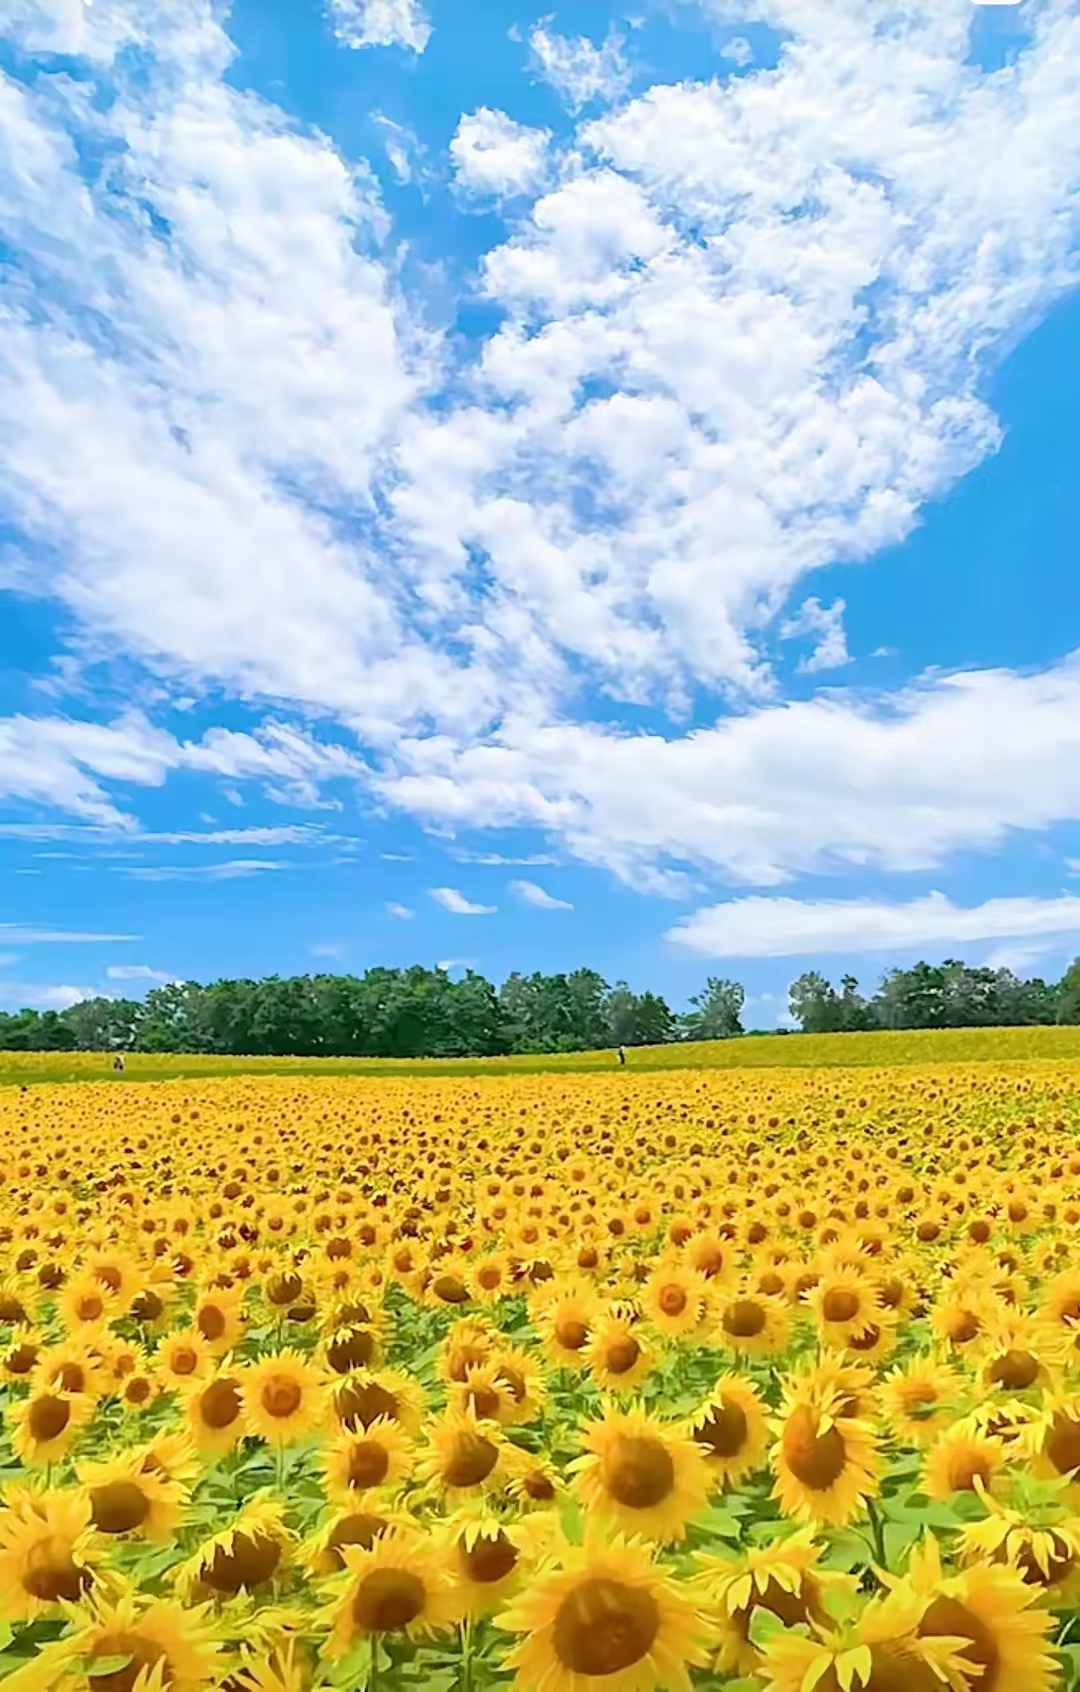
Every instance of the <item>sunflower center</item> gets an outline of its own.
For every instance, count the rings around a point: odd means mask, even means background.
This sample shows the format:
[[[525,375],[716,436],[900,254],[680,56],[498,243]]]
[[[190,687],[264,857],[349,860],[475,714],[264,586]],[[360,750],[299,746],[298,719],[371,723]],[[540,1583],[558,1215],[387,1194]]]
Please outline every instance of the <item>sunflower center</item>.
[[[550,1478],[541,1471],[536,1470],[530,1472],[523,1481],[523,1489],[527,1496],[535,1502],[547,1502],[555,1497],[555,1488]]]
[[[263,1386],[260,1399],[263,1410],[272,1418],[284,1420],[295,1414],[300,1407],[303,1400],[302,1386],[290,1377],[280,1374],[269,1376]]]
[[[619,1377],[631,1371],[641,1357],[641,1347],[631,1335],[624,1335],[610,1342],[606,1348],[604,1360],[609,1373]]]
[[[492,1265],[480,1269],[477,1273],[477,1283],[486,1291],[493,1291],[500,1285],[502,1277],[500,1270]]]
[[[498,1450],[492,1442],[477,1433],[465,1432],[457,1437],[444,1470],[444,1480],[448,1485],[456,1487],[467,1487],[481,1484],[491,1474],[498,1460]]]
[[[389,1454],[381,1444],[373,1440],[359,1443],[352,1448],[348,1464],[348,1483],[350,1487],[359,1490],[376,1486],[384,1482],[389,1468]]]
[[[493,1584],[506,1578],[514,1568],[518,1560],[517,1549],[501,1529],[496,1537],[479,1537],[470,1548],[459,1544],[459,1553],[461,1564],[468,1578],[479,1584]]]
[[[555,1337],[564,1350],[578,1351],[584,1346],[588,1338],[588,1327],[580,1320],[570,1317],[562,1317],[555,1323]]]
[[[1062,1581],[1072,1570],[1075,1560],[1069,1548],[1056,1534],[1050,1533],[1045,1570],[1036,1559],[1031,1545],[1025,1545],[1017,1556],[1016,1563],[1027,1584],[1048,1588]]]
[[[270,1534],[237,1532],[233,1536],[231,1551],[218,1547],[209,1563],[202,1571],[201,1578],[203,1583],[217,1593],[233,1596],[243,1589],[250,1591],[267,1582],[277,1569],[281,1556],[281,1545]]]
[[[521,1373],[515,1369],[504,1365],[499,1368],[499,1379],[507,1394],[517,1406],[522,1404],[526,1396],[526,1383]]]
[[[695,1440],[710,1453],[722,1458],[734,1456],[742,1449],[748,1435],[748,1419],[743,1409],[731,1399],[723,1398],[718,1406],[711,1409],[706,1419],[695,1432]]]
[[[137,1322],[148,1323],[156,1321],[164,1312],[164,1304],[162,1300],[156,1293],[149,1289],[144,1289],[135,1299],[131,1307],[131,1315]]]
[[[995,1692],[1000,1664],[1000,1654],[992,1632],[974,1612],[957,1599],[941,1596],[932,1602],[919,1627],[919,1635],[926,1637],[961,1637],[969,1642],[961,1653],[977,1666],[979,1692]]]
[[[369,1551],[386,1526],[385,1518],[372,1513],[358,1512],[345,1517],[335,1524],[328,1537],[327,1550],[334,1555],[341,1546],[356,1546]],[[335,1555],[334,1559],[338,1567],[344,1566],[340,1555]]]
[[[77,1317],[81,1321],[89,1323],[97,1321],[104,1313],[105,1308],[103,1299],[97,1293],[88,1293],[79,1297],[76,1302],[75,1309]]]
[[[807,1405],[800,1405],[788,1417],[782,1438],[782,1450],[787,1465],[796,1479],[812,1491],[827,1491],[844,1471],[847,1453],[843,1437],[835,1426],[822,1433],[818,1433],[818,1417]]]
[[[794,1627],[806,1623],[816,1609],[815,1599],[818,1589],[816,1584],[804,1579],[800,1581],[798,1590],[794,1592],[788,1591],[774,1578],[770,1576],[760,1597],[760,1605],[771,1612],[788,1627]]]
[[[57,1385],[62,1391],[79,1394],[85,1390],[86,1378],[85,1370],[80,1364],[73,1362],[64,1362],[58,1369],[53,1377],[53,1384]]]
[[[18,1324],[27,1321],[25,1308],[19,1299],[11,1294],[0,1295],[0,1323]]]
[[[219,1380],[212,1383],[202,1395],[200,1413],[202,1422],[212,1430],[219,1431],[230,1427],[237,1418],[241,1408],[240,1399],[235,1384],[230,1380]]]
[[[30,1431],[36,1442],[45,1443],[57,1439],[69,1425],[71,1412],[69,1404],[61,1397],[46,1395],[33,1400],[28,1411],[28,1423]]]
[[[172,1372],[176,1375],[184,1377],[193,1374],[197,1369],[199,1360],[197,1352],[191,1347],[183,1344],[176,1347],[172,1353],[171,1364]]]
[[[6,1358],[6,1367],[9,1373],[16,1376],[22,1376],[28,1374],[33,1368],[37,1360],[39,1347],[31,1343],[24,1343],[15,1348]]]
[[[337,1410],[340,1421],[347,1426],[359,1425],[368,1428],[378,1417],[386,1417],[392,1420],[397,1420],[398,1402],[396,1396],[377,1382],[364,1382],[348,1381],[337,1391]]]
[[[660,1629],[659,1609],[651,1594],[609,1577],[593,1576],[582,1581],[561,1601],[553,1626],[553,1650],[564,1667],[574,1674],[604,1676],[620,1673],[640,1662],[652,1649]]]
[[[494,1387],[486,1385],[476,1385],[467,1389],[466,1398],[477,1419],[496,1419],[500,1406],[500,1395]]]
[[[676,1284],[664,1285],[659,1294],[658,1301],[661,1312],[670,1317],[677,1317],[685,1311],[688,1301],[686,1293],[682,1287]]]
[[[346,1373],[353,1369],[365,1367],[372,1359],[374,1352],[374,1338],[366,1329],[354,1327],[343,1332],[333,1339],[327,1347],[327,1360],[335,1373]]]
[[[135,1481],[119,1480],[90,1490],[91,1515],[94,1526],[104,1533],[117,1534],[132,1531],[144,1523],[150,1512],[150,1502]]]
[[[405,1569],[381,1568],[372,1571],[361,1580],[354,1597],[352,1607],[353,1619],[358,1629],[365,1634],[391,1632],[405,1628],[422,1614],[426,1599],[426,1590],[421,1577]]]
[[[1055,1417],[1046,1439],[1044,1450],[1047,1457],[1059,1474],[1067,1474],[1080,1467],[1080,1422],[1060,1411]]]
[[[208,1304],[199,1309],[196,1319],[196,1325],[201,1335],[209,1342],[217,1341],[224,1335],[226,1328],[226,1317],[218,1305]]]
[[[128,1658],[121,1668],[99,1674],[87,1673],[88,1692],[132,1692],[144,1671],[150,1671],[165,1658],[162,1682],[167,1687],[173,1679],[165,1653],[157,1643],[142,1636],[121,1633],[98,1639],[94,1653],[96,1659],[115,1658]]]
[[[618,1435],[611,1444],[602,1461],[602,1472],[607,1491],[619,1504],[632,1509],[649,1509],[661,1503],[671,1492],[675,1483],[675,1471],[672,1456],[660,1440],[647,1436]]]
[[[451,1274],[446,1274],[436,1278],[433,1284],[432,1289],[434,1296],[444,1303],[453,1305],[467,1302],[469,1296],[467,1288],[459,1277]]]
[[[1035,1382],[1039,1372],[1039,1361],[1030,1353],[1022,1350],[1011,1349],[995,1359],[990,1369],[991,1381],[1010,1390],[1025,1390]]]
[[[964,1311],[953,1318],[948,1327],[948,1336],[954,1345],[960,1345],[970,1343],[980,1333],[982,1326],[980,1319],[974,1313]]]
[[[144,1404],[150,1395],[151,1389],[150,1382],[144,1377],[138,1376],[128,1381],[124,1391],[124,1395],[127,1401],[134,1404]]]
[[[736,1301],[725,1310],[722,1319],[722,1327],[731,1337],[747,1339],[755,1337],[761,1333],[766,1324],[766,1314],[763,1308],[753,1300],[744,1299]]]
[[[48,1537],[31,1546],[26,1555],[25,1567],[21,1577],[21,1584],[28,1593],[42,1602],[77,1601],[89,1584],[91,1577],[89,1571],[75,1563],[64,1543],[53,1537]]]
[[[265,1287],[269,1303],[279,1307],[284,1307],[295,1302],[301,1295],[303,1288],[301,1278],[292,1272],[272,1276]]]
[[[834,1288],[825,1293],[822,1302],[822,1313],[825,1320],[832,1323],[842,1323],[850,1321],[858,1312],[860,1301],[856,1293],[846,1288]]]
[[[955,1492],[976,1490],[975,1483],[977,1479],[983,1486],[988,1486],[992,1477],[989,1463],[980,1452],[958,1452],[953,1457],[948,1470],[948,1478],[951,1490]]]

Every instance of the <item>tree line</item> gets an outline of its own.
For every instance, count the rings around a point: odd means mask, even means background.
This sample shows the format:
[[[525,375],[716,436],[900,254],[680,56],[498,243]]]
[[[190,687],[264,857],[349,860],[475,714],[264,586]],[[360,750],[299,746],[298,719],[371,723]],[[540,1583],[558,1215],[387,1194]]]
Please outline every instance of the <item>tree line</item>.
[[[739,1036],[743,1031],[744,988],[731,979],[710,976],[685,1013],[674,1013],[661,995],[608,981],[587,967],[563,974],[512,974],[498,988],[472,969],[455,978],[444,969],[375,967],[358,976],[320,974],[281,978],[172,983],[153,989],[143,1001],[101,996],[61,1010],[0,1012],[0,1049],[183,1052],[235,1055],[418,1057],[481,1056],[541,1052],[555,1053]],[[954,960],[887,971],[875,992],[864,996],[855,977],[846,974],[836,986],[816,970],[799,975],[789,989],[789,1012],[799,1031],[813,1033],[867,1030],[1080,1023],[1080,958],[1054,983]]]

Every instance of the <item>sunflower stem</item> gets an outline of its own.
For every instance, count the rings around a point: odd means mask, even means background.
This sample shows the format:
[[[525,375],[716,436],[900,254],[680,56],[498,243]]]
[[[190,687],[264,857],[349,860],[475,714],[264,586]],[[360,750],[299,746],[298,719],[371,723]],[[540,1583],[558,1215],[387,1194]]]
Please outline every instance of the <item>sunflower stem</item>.
[[[275,1460],[275,1470],[276,1490],[283,1503],[285,1500],[286,1452],[284,1442],[280,1442],[276,1447]]]
[[[370,1637],[370,1651],[371,1655],[369,1680],[368,1685],[368,1692],[378,1692],[379,1682],[379,1652],[378,1635],[373,1632]]]
[[[472,1650],[472,1627],[470,1619],[464,1619],[460,1626],[462,1661],[460,1684],[461,1692],[472,1692],[473,1671]]]
[[[887,1569],[887,1558],[884,1531],[884,1523],[872,1500],[868,1498],[866,1502],[867,1513],[872,1532],[875,1554],[880,1567]]]

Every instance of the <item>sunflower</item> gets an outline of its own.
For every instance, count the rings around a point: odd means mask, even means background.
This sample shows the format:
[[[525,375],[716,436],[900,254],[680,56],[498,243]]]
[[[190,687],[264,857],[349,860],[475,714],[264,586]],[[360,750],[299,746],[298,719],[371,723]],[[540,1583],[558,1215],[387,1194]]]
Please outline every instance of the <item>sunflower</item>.
[[[739,1255],[738,1249],[732,1242],[716,1233],[696,1233],[682,1248],[682,1256],[688,1268],[703,1275],[717,1291],[727,1286],[736,1278]]]
[[[40,1349],[30,1380],[31,1390],[39,1392],[58,1390],[77,1395],[85,1395],[93,1404],[105,1392],[108,1382],[107,1366],[102,1356],[80,1339],[70,1339]]]
[[[919,1603],[897,1593],[869,1604],[855,1625],[838,1630],[819,1626],[810,1637],[786,1632],[775,1634],[764,1643],[756,1672],[766,1692],[801,1692],[812,1687],[843,1689],[849,1692],[943,1692],[946,1687],[961,1688],[969,1685],[965,1673],[971,1664],[961,1653],[962,1639],[919,1637],[913,1630],[918,1621]]]
[[[495,1619],[497,1627],[525,1636],[507,1655],[503,1665],[517,1671],[511,1692],[579,1692],[602,1685],[604,1692],[691,1692],[687,1666],[705,1667],[714,1630],[677,1581],[654,1562],[644,1542],[617,1536],[609,1540],[590,1535],[583,1546],[565,1546],[556,1561],[545,1563],[520,1597]]]
[[[186,1608],[175,1600],[124,1593],[113,1599],[92,1591],[70,1613],[74,1629],[58,1641],[41,1646],[35,1659],[7,1679],[8,1692],[60,1692],[67,1688],[99,1692],[200,1692],[220,1682],[220,1645],[203,1609]]]
[[[77,1464],[76,1471],[82,1491],[88,1502],[91,1522],[98,1532],[108,1535],[130,1534],[163,1543],[172,1539],[187,1501],[187,1491],[181,1484],[145,1468],[141,1455],[135,1452],[122,1452],[104,1460]]]
[[[454,1597],[458,1617],[471,1619],[489,1613],[500,1607],[520,1584],[524,1573],[522,1543],[525,1536],[521,1527],[500,1520],[483,1509],[468,1508],[447,1522],[445,1529],[449,1550],[449,1565],[454,1577]]]
[[[57,1315],[64,1328],[70,1335],[99,1333],[119,1311],[117,1298],[108,1287],[87,1272],[70,1278],[60,1292],[57,1301]]]
[[[240,1386],[245,1432],[275,1446],[294,1444],[315,1430],[324,1421],[326,1406],[325,1390],[320,1372],[294,1349],[266,1355],[243,1369]]]
[[[17,1383],[26,1382],[31,1376],[44,1345],[40,1331],[32,1327],[15,1328],[9,1332],[0,1351],[0,1373],[6,1381]]]
[[[499,1420],[510,1425],[524,1424],[535,1421],[542,1411],[545,1398],[545,1387],[542,1373],[531,1353],[521,1347],[501,1344],[492,1355],[497,1383],[503,1390]]]
[[[760,1657],[749,1636],[755,1610],[767,1610],[786,1626],[820,1624],[826,1620],[825,1596],[830,1587],[852,1591],[857,1583],[850,1577],[820,1568],[824,1547],[814,1543],[813,1528],[803,1528],[760,1547],[749,1547],[736,1557],[720,1558],[702,1555],[698,1558],[699,1572],[694,1586],[704,1594],[708,1613],[716,1613],[720,1621],[716,1668],[723,1675],[753,1676]]]
[[[1052,1609],[1074,1608],[1080,1592],[1080,1516],[1072,1515],[1053,1493],[1034,1509],[1029,1498],[1022,1510],[1009,1508],[989,1496],[982,1499],[989,1514],[982,1520],[964,1525],[959,1531],[959,1555],[964,1563],[1006,1564],[1018,1571],[1027,1584],[1039,1589]]]
[[[192,1325],[206,1342],[212,1356],[219,1359],[233,1349],[242,1335],[244,1323],[242,1307],[243,1291],[236,1287],[227,1288],[207,1286],[197,1293],[192,1316]]]
[[[176,1588],[187,1600],[226,1599],[263,1589],[282,1572],[287,1562],[291,1536],[284,1524],[284,1501],[276,1500],[265,1494],[257,1494],[245,1503],[235,1520],[222,1530],[206,1539],[175,1572]]]
[[[822,1344],[836,1348],[845,1346],[865,1333],[870,1325],[877,1322],[880,1312],[876,1286],[857,1269],[834,1267],[823,1272],[816,1286],[806,1295],[805,1302],[814,1314]]]
[[[923,1464],[920,1485],[921,1492],[932,1501],[942,1501],[961,1491],[983,1492],[992,1490],[1006,1460],[1006,1452],[999,1441],[980,1432],[975,1427],[961,1423],[942,1436],[929,1448]]]
[[[959,1411],[964,1408],[970,1393],[968,1385],[953,1368],[927,1357],[917,1357],[904,1367],[895,1369],[881,1384],[881,1402],[886,1421],[901,1441],[921,1446],[930,1444],[942,1430],[954,1422]]]
[[[556,1367],[580,1369],[585,1366],[584,1353],[598,1309],[596,1294],[592,1286],[583,1281],[571,1280],[564,1283],[557,1295],[549,1294],[534,1304],[533,1321],[541,1337],[545,1352]]]
[[[311,1685],[311,1669],[295,1639],[289,1639],[282,1644],[274,1646],[269,1651],[261,1647],[242,1646],[239,1664],[231,1670],[226,1685],[230,1692],[307,1692]]]
[[[678,1340],[693,1333],[702,1324],[707,1309],[709,1286],[703,1275],[678,1261],[661,1262],[652,1272],[641,1291],[642,1310],[646,1318],[661,1335],[672,1340]]]
[[[30,1623],[43,1613],[52,1613],[59,1602],[75,1603],[90,1587],[102,1551],[90,1524],[88,1501],[77,1493],[53,1490],[15,1500],[8,1496],[8,1507],[0,1511],[0,1610],[9,1622]]]
[[[195,1448],[202,1456],[213,1459],[222,1457],[236,1446],[244,1431],[240,1373],[226,1368],[211,1377],[191,1382],[182,1392],[183,1406],[187,1431]]]
[[[1067,1478],[1076,1488],[1080,1487],[1080,1395],[1050,1393],[1045,1395],[1038,1412],[1021,1431],[1021,1442],[1025,1453],[1029,1458],[1034,1476]]]
[[[355,1503],[363,1493],[389,1491],[399,1488],[409,1476],[414,1462],[413,1442],[400,1425],[384,1416],[355,1432],[343,1429],[323,1453],[327,1497],[334,1503]]]
[[[640,1325],[613,1310],[597,1317],[581,1356],[596,1384],[604,1391],[622,1394],[634,1392],[649,1374],[654,1362],[654,1356]]]
[[[705,1456],[712,1484],[734,1485],[745,1476],[763,1466],[769,1448],[769,1434],[766,1410],[753,1383],[747,1376],[723,1373],[718,1379],[710,1396],[688,1420],[688,1431]]]
[[[356,1323],[346,1323],[333,1327],[323,1341],[321,1354],[329,1371],[335,1375],[345,1375],[355,1370],[372,1368],[378,1365],[382,1356],[382,1332],[373,1326]]]
[[[471,1265],[469,1275],[469,1285],[473,1298],[479,1303],[491,1305],[512,1291],[509,1261],[505,1252],[497,1250],[487,1253]]]
[[[426,1447],[417,1466],[417,1477],[431,1492],[439,1495],[452,1507],[502,1488],[513,1473],[518,1453],[507,1442],[498,1423],[480,1420],[471,1413],[448,1410],[429,1422],[426,1432]]]
[[[359,1499],[334,1512],[306,1541],[301,1554],[301,1561],[317,1577],[332,1574],[344,1568],[344,1550],[352,1545],[369,1550],[377,1538],[391,1526],[402,1528],[415,1527],[414,1520],[382,1505]]]
[[[1004,1312],[987,1326],[986,1338],[980,1344],[979,1380],[985,1391],[1015,1393],[1043,1390],[1052,1384],[1064,1360],[1063,1335],[1045,1320],[1038,1320],[1024,1312]]]
[[[1039,1590],[1026,1583],[1020,1571],[1007,1566],[975,1565],[951,1576],[943,1576],[937,1543],[929,1538],[912,1557],[907,1577],[913,1589],[923,1597],[926,1606],[917,1628],[918,1638],[964,1640],[959,1659],[980,1692],[1049,1692],[1059,1681],[1058,1667],[1045,1641],[1053,1621],[1049,1612],[1033,1609]]]
[[[747,1287],[719,1295],[716,1307],[720,1340],[743,1357],[773,1356],[787,1346],[790,1328],[790,1307],[783,1298],[756,1292]]]
[[[190,1328],[165,1335],[159,1343],[154,1360],[158,1379],[165,1390],[179,1389],[188,1383],[206,1377],[213,1370],[213,1355],[209,1343],[197,1329]]]
[[[485,1363],[468,1366],[465,1381],[450,1383],[447,1398],[448,1405],[466,1412],[471,1411],[477,1418],[497,1421],[508,1426],[513,1418],[514,1402],[507,1384],[500,1375],[494,1358],[489,1358]]]
[[[199,1477],[203,1469],[196,1448],[188,1431],[162,1431],[131,1452],[144,1472],[157,1474],[169,1481],[190,1487]]]
[[[27,1467],[39,1467],[51,1464],[66,1454],[92,1413],[92,1404],[83,1394],[72,1394],[56,1389],[46,1389],[7,1406],[6,1418],[11,1429],[12,1449]]]
[[[130,1414],[137,1413],[152,1406],[160,1395],[161,1389],[156,1374],[150,1369],[138,1369],[125,1378],[116,1394],[122,1410]]]
[[[452,1626],[455,1608],[450,1574],[445,1565],[445,1545],[419,1530],[404,1531],[392,1528],[380,1534],[368,1548],[356,1545],[341,1547],[345,1570],[330,1583],[331,1598],[324,1619],[330,1630],[324,1653],[335,1661],[364,1639],[395,1637],[412,1638]]]
[[[859,1515],[867,1498],[875,1495],[878,1485],[878,1461],[873,1433],[868,1423],[838,1414],[843,1404],[842,1396],[810,1398],[801,1395],[788,1384],[784,1390],[780,1416],[775,1424],[778,1437],[771,1456],[776,1476],[773,1493],[786,1517],[838,1527],[846,1525]]]
[[[424,1422],[427,1408],[423,1389],[404,1372],[386,1369],[377,1371],[360,1370],[335,1383],[332,1390],[332,1402],[334,1413],[341,1426],[351,1429],[368,1426],[380,1417],[386,1417],[400,1424],[407,1433],[417,1434]]]
[[[632,1528],[636,1533],[664,1543],[684,1538],[689,1520],[704,1508],[710,1487],[708,1464],[699,1444],[678,1427],[658,1421],[640,1408],[623,1409],[607,1406],[599,1420],[585,1425],[580,1435],[586,1451],[571,1465],[576,1493],[587,1510],[594,1510],[621,1532]]]

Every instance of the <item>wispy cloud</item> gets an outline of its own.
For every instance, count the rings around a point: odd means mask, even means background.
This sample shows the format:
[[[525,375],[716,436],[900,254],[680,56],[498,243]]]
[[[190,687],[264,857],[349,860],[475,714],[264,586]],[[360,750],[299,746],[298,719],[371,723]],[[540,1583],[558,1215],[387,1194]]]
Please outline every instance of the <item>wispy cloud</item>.
[[[97,990],[92,987],[61,984],[19,983],[0,981],[0,1006],[9,1010],[31,1009],[44,1010],[65,1010],[85,999],[97,996]]]
[[[450,887],[438,887],[429,890],[430,896],[452,914],[464,916],[477,916],[495,913],[497,907],[472,902],[457,889]]]
[[[183,881],[215,881],[239,879],[285,870],[291,867],[287,861],[258,859],[236,859],[209,865],[115,866],[116,872],[136,880],[152,882]]]
[[[105,971],[106,979],[118,982],[143,982],[159,984],[169,984],[177,978],[171,974],[144,964],[121,965],[108,965]]]
[[[311,955],[318,958],[331,959],[339,959],[347,955],[349,948],[345,942],[337,941],[313,943],[309,948]]]
[[[415,910],[395,901],[387,901],[385,908],[389,915],[402,920],[411,920],[415,915]]]
[[[959,907],[938,891],[901,904],[870,900],[800,900],[783,897],[753,897],[738,899],[699,910],[667,932],[666,939],[708,957],[762,957],[879,952],[1045,935],[1063,936],[1080,933],[1080,896],[1063,894],[1049,899],[1018,897],[992,899],[973,907]]]
[[[539,909],[551,911],[574,909],[572,903],[558,898],[548,893],[544,888],[529,880],[514,880],[509,883],[510,892],[524,902]]]
[[[101,944],[139,941],[142,937],[136,934],[78,931],[62,929],[52,929],[8,923],[0,923],[0,942],[19,945],[48,944]]]

